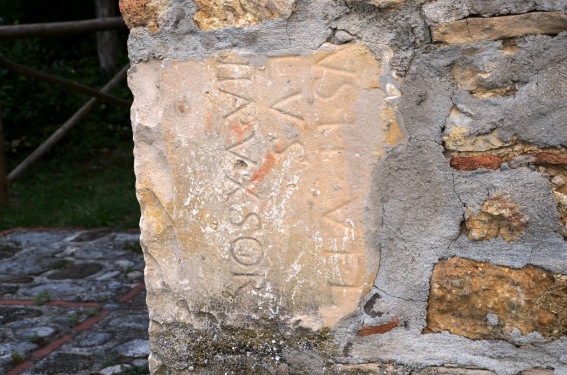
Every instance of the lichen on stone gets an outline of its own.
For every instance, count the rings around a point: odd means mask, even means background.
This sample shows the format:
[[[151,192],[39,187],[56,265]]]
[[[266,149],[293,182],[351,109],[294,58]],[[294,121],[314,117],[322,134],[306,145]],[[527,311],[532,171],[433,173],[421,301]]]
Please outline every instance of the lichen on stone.
[[[160,330],[152,337],[150,345],[154,354],[170,367],[176,370],[182,370],[190,366],[196,369],[213,367],[222,362],[222,369],[228,369],[227,365],[235,358],[249,358],[258,363],[270,363],[274,365],[285,362],[285,352],[291,350],[299,350],[323,358],[330,358],[336,350],[330,328],[325,328],[315,331],[300,327],[293,327],[274,320],[262,319],[247,327],[226,326],[212,327],[205,329],[195,329],[191,325],[182,323],[169,323],[162,325]],[[231,369],[242,373],[250,365],[249,361],[237,361],[229,365]]]

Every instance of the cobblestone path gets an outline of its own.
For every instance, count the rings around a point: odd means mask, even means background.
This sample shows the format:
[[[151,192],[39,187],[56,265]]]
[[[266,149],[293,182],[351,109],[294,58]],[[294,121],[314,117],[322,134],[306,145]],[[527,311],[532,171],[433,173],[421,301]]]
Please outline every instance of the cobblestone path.
[[[116,232],[104,229],[96,230],[19,230],[0,233],[0,375],[65,374],[81,375],[86,374],[147,374],[148,338],[148,315],[145,303],[145,291],[143,281],[143,258],[139,244],[139,234],[134,232]]]

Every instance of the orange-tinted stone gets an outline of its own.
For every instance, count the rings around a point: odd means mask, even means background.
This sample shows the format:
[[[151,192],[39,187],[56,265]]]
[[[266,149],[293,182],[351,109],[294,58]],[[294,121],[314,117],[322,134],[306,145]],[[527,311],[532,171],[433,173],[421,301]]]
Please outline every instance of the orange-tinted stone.
[[[265,20],[279,18],[286,18],[290,16],[293,11],[296,0],[270,0],[272,1],[260,0],[194,0],[199,8],[193,19],[200,29],[205,30],[217,29],[230,26],[241,27],[246,27],[260,23]]]
[[[146,279],[148,287],[148,303],[154,322],[178,320],[194,324],[203,308],[233,317],[288,314],[309,327],[332,326],[345,316],[356,310],[362,297],[373,285],[380,258],[366,236],[374,228],[365,215],[372,186],[372,174],[382,157],[405,139],[396,118],[397,109],[386,100],[387,92],[375,85],[378,77],[388,78],[389,51],[385,51],[380,61],[362,44],[351,43],[339,46],[327,44],[316,51],[266,56],[234,51],[224,51],[206,58],[186,61],[150,61],[134,65],[130,73],[135,100],[133,110],[136,144],[137,190],[142,212],[142,243],[148,256]],[[177,298],[189,306],[176,311],[168,298]]]
[[[468,236],[470,240],[485,240],[500,237],[509,243],[515,240],[527,229],[528,218],[520,209],[518,205],[514,203],[507,197],[497,195],[492,198],[486,200],[482,206],[479,213],[475,214],[468,212],[465,223],[469,232]]]
[[[120,0],[119,7],[128,28],[148,26],[151,31],[157,31],[157,19],[159,14],[166,9],[170,2],[170,0]]]
[[[484,40],[496,40],[509,38],[532,34],[555,34],[567,30],[567,15],[561,12],[534,12],[525,14],[507,16],[484,18],[471,18],[440,24],[432,28],[432,38],[434,42],[440,42],[451,44],[471,43]]]
[[[549,272],[541,268],[530,265],[520,269],[516,269],[460,258],[451,258],[440,262],[434,268],[432,277],[425,333],[429,333],[446,331],[473,339],[509,339],[512,331],[517,330],[524,335],[534,332],[538,332],[547,339],[557,338],[567,333],[567,276]]]

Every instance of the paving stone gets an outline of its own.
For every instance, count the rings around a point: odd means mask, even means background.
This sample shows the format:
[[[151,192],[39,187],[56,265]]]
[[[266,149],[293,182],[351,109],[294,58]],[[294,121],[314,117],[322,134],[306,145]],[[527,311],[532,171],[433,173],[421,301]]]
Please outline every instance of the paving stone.
[[[43,327],[39,327],[27,329],[22,332],[21,336],[23,339],[27,339],[31,338],[35,336],[39,338],[47,338],[55,334],[57,331],[56,329],[52,327],[45,326]]]
[[[71,242],[90,242],[104,237],[110,234],[112,232],[108,229],[103,229],[99,230],[96,230],[79,233],[78,235],[73,237],[70,241]]]
[[[109,341],[112,337],[112,335],[108,333],[104,332],[102,333],[94,333],[90,334],[86,337],[83,339],[79,341],[77,345],[83,347],[88,347],[99,346],[104,344]]]
[[[34,278],[32,276],[18,275],[0,275],[0,282],[5,283],[18,283],[25,284],[33,282]]]
[[[93,363],[93,359],[88,355],[84,355],[68,353],[53,353],[40,362],[38,366],[21,373],[27,375],[65,374],[78,374],[82,371],[90,369]]]
[[[118,281],[114,281],[108,284],[110,290],[116,290],[122,287],[124,285],[120,282]]]
[[[24,257],[18,257],[17,259],[13,259],[0,263],[0,274],[9,275],[34,275],[49,271],[49,265],[55,260],[52,258],[47,258],[43,255],[39,254],[28,254]]]
[[[121,272],[119,271],[109,271],[111,272],[107,272],[101,275],[96,277],[95,280],[99,281],[103,281],[111,279],[119,275],[120,275]]]
[[[53,273],[48,278],[53,280],[72,279],[77,279],[84,278],[97,273],[103,269],[103,265],[96,263],[86,263],[82,264],[76,264]]]
[[[132,365],[138,367],[144,367],[148,366],[148,360],[146,359],[136,359],[132,361]]]
[[[110,327],[114,327],[134,329],[146,329],[148,325],[149,321],[147,315],[129,315],[117,318],[111,321],[108,325]]]
[[[0,295],[5,296],[13,294],[17,292],[18,290],[18,286],[14,285],[0,285]]]
[[[148,340],[142,340],[138,339],[123,344],[115,348],[116,352],[123,356],[136,358],[143,357],[147,357],[150,353]]]
[[[122,259],[123,260],[118,260],[114,262],[114,264],[124,269],[134,266],[134,262],[132,262],[128,260]]]
[[[127,370],[133,367],[127,364],[119,364],[121,365],[116,365],[104,368],[105,369],[100,370],[97,374],[104,375],[109,375],[120,374]]]
[[[19,243],[13,242],[7,242],[9,243],[4,243],[0,244],[0,260],[2,259],[6,259],[11,257],[23,248],[21,246]]]
[[[127,277],[129,279],[139,279],[143,278],[143,272],[139,271],[128,272]]]
[[[17,231],[8,235],[9,236],[4,237],[6,241],[11,241],[19,243],[23,248],[27,248],[34,247],[40,245],[47,245],[52,244],[61,243],[63,239],[69,235],[69,232],[65,231],[35,231]]]
[[[19,353],[23,355],[32,351],[36,349],[39,346],[37,345],[26,340],[26,341],[13,342],[9,343],[0,344],[0,356],[8,355],[12,355],[14,353]]]
[[[34,297],[43,292],[48,292],[52,300],[53,299],[66,299],[79,300],[88,290],[88,288],[72,282],[65,282],[52,282],[37,286],[30,289],[25,293],[28,297]]]
[[[0,306],[0,324],[4,325],[5,324],[20,320],[23,320],[27,318],[36,317],[42,315],[42,311],[33,308],[19,307],[10,307]]]
[[[6,366],[10,365],[12,362],[13,361],[11,356],[9,355],[3,355],[5,356],[0,356],[0,369],[4,368]]]

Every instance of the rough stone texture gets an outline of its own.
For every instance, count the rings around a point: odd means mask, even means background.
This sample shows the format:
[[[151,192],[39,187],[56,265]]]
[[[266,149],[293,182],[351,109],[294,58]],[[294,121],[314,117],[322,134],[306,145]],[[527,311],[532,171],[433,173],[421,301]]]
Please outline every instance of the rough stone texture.
[[[526,229],[529,219],[526,215],[524,215],[518,205],[512,202],[506,197],[499,195],[494,196],[494,197],[487,199],[481,207],[479,212],[476,214],[469,211],[465,214],[466,220],[466,226],[469,231],[468,235],[469,239],[475,241],[501,237],[507,242],[511,242],[517,239]]]
[[[140,27],[147,27],[150,31],[154,32],[158,30],[158,20],[161,13],[165,11],[172,0],[120,0],[119,5],[120,11],[124,18],[126,24],[129,28]]]
[[[244,27],[259,23],[265,20],[277,18],[286,18],[290,16],[293,10],[296,0],[247,0],[243,1],[239,0],[195,0],[199,9],[195,14],[194,19],[201,30],[211,30],[229,26]]]
[[[407,1],[405,0],[363,0],[365,3],[373,5],[379,8],[395,8],[405,3]]]
[[[515,14],[520,14],[538,11],[567,11],[567,0],[539,0],[521,1],[499,0],[493,0],[489,2],[482,0],[434,0],[423,3],[423,11],[427,22],[432,25],[438,23],[448,22],[458,20],[469,16],[488,17]]]
[[[450,44],[454,44],[471,43],[486,40],[494,40],[510,38],[531,34],[556,34],[561,32],[567,30],[567,16],[561,12],[543,12],[539,13],[532,13],[521,15],[508,16],[489,18],[470,18],[438,25],[432,28],[432,41]]]
[[[151,187],[155,195],[139,192],[147,224],[144,228],[150,306],[167,306],[167,315],[152,311],[150,363],[155,374],[212,373],[380,373],[491,373],[511,375],[536,369],[567,373],[567,338],[560,328],[546,331],[525,306],[514,311],[525,330],[498,331],[499,337],[473,339],[446,331],[425,334],[434,268],[455,257],[488,264],[487,269],[567,275],[567,242],[565,238],[565,174],[567,71],[567,33],[561,31],[567,9],[566,0],[507,1],[503,0],[367,1],[297,0],[290,15],[242,27],[224,27],[202,31],[193,19],[199,10],[197,2],[178,0],[160,15],[159,32],[133,27],[129,40],[129,52],[133,65],[130,83],[137,98],[132,119],[136,127],[138,187]],[[348,298],[341,298],[334,318],[324,308],[330,287],[310,275],[323,270],[332,281],[329,263],[316,263],[316,254],[288,259],[297,249],[266,218],[274,219],[251,203],[228,218],[250,231],[258,227],[258,213],[264,231],[261,241],[284,243],[280,258],[269,269],[282,275],[304,264],[297,276],[310,281],[295,289],[298,306],[290,299],[299,278],[278,284],[267,277],[271,285],[284,285],[285,299],[270,300],[258,308],[260,293],[249,300],[227,294],[202,306],[196,303],[219,285],[236,288],[220,276],[203,286],[204,275],[224,275],[233,253],[253,261],[255,252],[230,244],[233,232],[222,241],[213,237],[226,231],[222,199],[211,203],[209,191],[228,189],[226,176],[216,172],[241,170],[255,193],[281,189],[272,178],[281,175],[283,160],[263,131],[287,142],[314,134],[312,128],[290,131],[277,111],[257,117],[274,120],[250,137],[258,102],[273,105],[300,83],[308,91],[318,78],[316,56],[340,47],[362,49],[377,62],[378,69],[359,70],[358,78],[345,79],[339,95],[358,86],[359,79],[372,75],[368,92],[378,95],[354,113],[372,113],[363,132],[350,139],[348,149],[371,150],[375,164],[369,167],[365,152],[350,179],[341,176],[352,167],[341,162],[331,167],[306,169],[310,182],[326,172],[364,190],[363,223],[364,237],[365,286]],[[433,43],[430,29],[454,21],[498,26],[477,37],[502,40],[470,40],[460,44]],[[309,196],[315,210],[328,191],[316,188],[315,196],[298,188],[283,207],[292,207],[281,216],[284,223],[297,223],[294,218],[312,211],[309,204],[299,205],[292,199]],[[290,100],[277,107],[289,115],[321,113],[318,101]],[[288,55],[299,56],[273,74],[284,89],[269,87],[271,63]],[[315,242],[308,226],[285,227],[304,246]],[[219,94],[216,76],[232,78],[223,84],[248,81],[230,94]],[[252,120],[217,127],[236,108]],[[232,151],[245,158],[228,162],[225,151],[240,134],[244,142]],[[248,89],[265,79],[262,98],[252,101]],[[346,98],[340,106],[329,97],[327,115],[351,105]],[[517,20],[552,18],[559,24],[524,22],[517,28]],[[188,200],[188,190],[203,186],[203,192]],[[218,69],[221,55],[235,67]],[[466,330],[471,322],[463,319],[454,329]],[[229,184],[239,197],[246,193],[237,184]],[[492,277],[489,282],[499,285],[511,280]],[[199,276],[196,266],[214,263]],[[481,225],[468,230],[473,215]],[[260,153],[250,154],[251,146],[259,144]],[[325,80],[338,76],[329,68]],[[261,285],[252,282],[247,287],[250,292]],[[294,155],[302,156],[300,147],[293,147]],[[158,251],[159,243],[174,244]],[[316,150],[308,140],[304,150]],[[225,155],[212,164],[211,156]],[[208,110],[217,106],[208,122]],[[466,297],[458,306],[466,310]],[[200,204],[214,209],[202,212]],[[289,73],[294,67],[304,73]],[[341,110],[347,120],[351,112]]]
[[[450,163],[451,167],[463,171],[472,171],[481,168],[497,170],[506,162],[506,167],[517,168],[530,167],[543,174],[548,176],[553,194],[557,202],[557,207],[560,222],[562,226],[559,231],[567,239],[567,151],[563,148],[549,148],[543,149],[535,145],[520,141],[516,138],[509,142],[500,141],[496,130],[487,134],[476,136],[468,136],[469,130],[458,126],[458,123],[452,122],[449,126],[448,134],[443,137],[445,147],[451,156]],[[480,224],[490,219],[487,213],[481,213],[481,217],[468,217],[472,220],[467,222],[467,227],[475,226],[485,233],[469,234],[469,238],[482,237],[491,230]],[[497,229],[493,226],[492,231]],[[514,239],[510,238],[506,241]]]
[[[389,51],[385,49],[380,65],[368,49],[357,43],[338,47],[326,45],[314,53],[282,53],[272,56],[220,53],[201,62],[140,63],[132,71],[130,79],[136,99],[132,112],[135,126],[137,189],[142,206],[143,243],[150,263],[146,272],[146,281],[152,293],[149,297],[153,320],[162,323],[172,321],[177,314],[187,314],[186,323],[194,324],[195,316],[205,310],[216,319],[238,321],[239,313],[286,317],[312,328],[334,325],[338,320],[355,310],[362,295],[368,291],[375,276],[379,258],[366,239],[375,231],[376,219],[364,216],[372,173],[381,156],[403,139],[391,98],[386,98],[382,85],[395,87],[388,72]],[[187,306],[180,312],[158,303],[166,294]],[[235,313],[224,316],[227,308]]]
[[[467,368],[445,367],[429,367],[415,372],[412,374],[419,375],[439,375],[443,374],[452,375],[494,375],[494,372],[475,368]]]
[[[139,234],[135,232],[116,232],[109,230],[18,230],[0,233],[0,249],[18,249],[10,255],[0,260],[0,267],[16,264],[22,264],[17,274],[0,272],[0,373],[10,375],[28,375],[51,374],[80,375],[109,374],[109,363],[131,368],[137,374],[147,373],[147,357],[149,316],[145,305],[145,296],[142,276],[133,281],[127,277],[131,270],[143,270],[144,262],[139,246]],[[70,270],[86,261],[100,265],[99,273],[52,281],[51,276],[61,271]],[[51,284],[49,295],[42,298],[36,293],[30,292],[46,284]],[[120,350],[127,344],[134,342],[146,350],[137,352]],[[34,255],[45,260],[39,268],[24,261]],[[118,273],[103,281],[98,281],[98,275],[114,271]],[[11,356],[18,352],[22,359],[20,364]],[[125,268],[119,264],[129,264]],[[74,290],[76,294],[67,291]]]
[[[567,276],[549,273],[539,267],[527,266],[518,270],[460,258],[452,258],[437,264],[434,268],[431,281],[431,291],[428,308],[426,333],[446,331],[474,339],[508,339],[513,341],[512,334],[517,330],[524,336],[536,331],[546,338],[557,338],[567,333]]]

